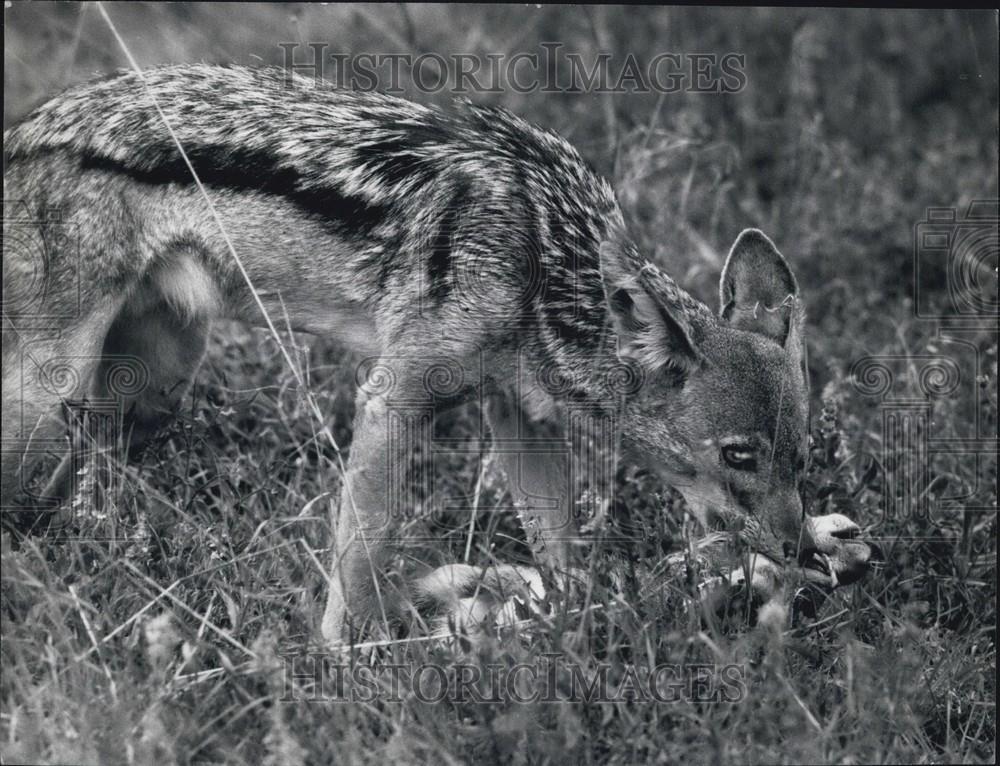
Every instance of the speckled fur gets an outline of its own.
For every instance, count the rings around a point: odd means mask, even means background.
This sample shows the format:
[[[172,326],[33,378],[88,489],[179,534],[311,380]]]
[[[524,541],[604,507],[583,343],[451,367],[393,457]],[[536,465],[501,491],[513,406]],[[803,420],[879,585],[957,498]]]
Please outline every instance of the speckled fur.
[[[568,404],[588,403],[614,412],[626,452],[660,471],[683,492],[704,523],[733,520],[758,550],[780,560],[782,543],[798,542],[802,528],[796,480],[804,447],[807,396],[802,370],[802,313],[794,277],[768,238],[750,229],[735,244],[721,282],[721,313],[712,312],[642,257],[628,235],[613,190],[566,141],[503,110],[461,102],[446,110],[374,93],[339,90],[273,70],[187,65],[119,75],[71,89],[40,107],[5,134],[4,341],[4,503],[8,506],[29,469],[31,440],[57,435],[53,414],[61,399],[98,390],[109,352],[136,356],[149,368],[150,386],[126,402],[143,436],[153,431],[198,366],[209,321],[222,315],[259,323],[260,313],[215,220],[150,98],[154,96],[209,192],[214,208],[268,312],[296,329],[336,337],[393,365],[394,396],[426,396],[429,360],[447,357],[472,384],[458,393],[502,394],[491,420],[495,436],[514,444],[536,420],[556,420]],[[358,524],[386,507],[376,479],[392,469],[385,439],[388,394],[361,385],[346,495],[337,527],[337,570],[323,626],[328,640],[345,634],[347,616],[369,614],[374,597],[369,560],[354,539]],[[79,385],[53,396],[38,370],[46,360],[68,355],[77,360]],[[720,460],[720,446],[733,437],[754,445],[761,469],[735,472]],[[514,492],[537,554],[554,548],[533,531],[544,512],[529,505],[542,493],[535,486]],[[507,461],[506,470],[545,487],[559,471],[541,457],[528,467]]]

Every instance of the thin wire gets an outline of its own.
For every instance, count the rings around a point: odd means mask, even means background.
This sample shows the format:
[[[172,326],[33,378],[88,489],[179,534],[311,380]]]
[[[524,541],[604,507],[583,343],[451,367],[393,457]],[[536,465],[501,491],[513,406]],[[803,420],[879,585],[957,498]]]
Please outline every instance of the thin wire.
[[[157,113],[170,135],[215,221],[229,251],[265,320],[268,329],[278,346],[299,387],[303,392],[310,410],[320,426],[320,430],[333,448],[345,491],[357,524],[357,535],[365,549],[383,620],[389,625],[382,596],[368,542],[361,531],[361,523],[353,497],[339,446],[326,423],[311,391],[306,387],[305,382],[293,361],[237,252],[225,227],[201,180],[148,83],[143,72],[101,2],[97,0],[97,7],[131,66],[142,83]]]

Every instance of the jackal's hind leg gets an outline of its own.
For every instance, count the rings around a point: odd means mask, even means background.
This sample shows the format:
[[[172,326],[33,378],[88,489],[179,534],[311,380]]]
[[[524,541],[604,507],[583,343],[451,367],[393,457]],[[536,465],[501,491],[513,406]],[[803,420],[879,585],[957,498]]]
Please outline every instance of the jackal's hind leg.
[[[125,307],[107,332],[95,372],[87,406],[90,412],[78,412],[78,448],[83,447],[84,454],[67,454],[46,486],[45,496],[68,500],[75,494],[78,478],[76,473],[82,465],[92,474],[101,473],[101,477],[93,477],[97,488],[114,486],[112,472],[121,470],[115,457],[123,459],[140,447],[150,438],[175,414],[177,406],[186,393],[204,353],[210,321],[205,318],[182,318],[162,302],[138,314]],[[102,428],[100,416],[102,409],[115,421],[111,428]],[[93,502],[106,504],[107,496]],[[125,454],[117,455],[119,445]]]
[[[59,498],[46,491],[39,494],[33,489],[33,480],[43,466],[46,457],[66,451],[64,414],[86,398],[99,363],[101,344],[110,319],[99,311],[68,328],[42,331],[4,328],[4,350],[2,426],[3,444],[2,467],[2,503],[5,525],[22,532],[49,526],[59,505]]]

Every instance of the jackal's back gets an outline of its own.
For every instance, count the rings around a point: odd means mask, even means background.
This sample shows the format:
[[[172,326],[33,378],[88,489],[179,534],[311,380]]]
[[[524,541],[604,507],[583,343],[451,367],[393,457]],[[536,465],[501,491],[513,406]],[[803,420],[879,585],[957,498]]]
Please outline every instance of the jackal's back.
[[[573,369],[599,350],[607,317],[599,268],[600,243],[623,228],[623,217],[609,183],[592,170],[567,141],[502,109],[457,102],[447,110],[381,94],[347,91],[275,70],[185,64],[116,76],[70,89],[37,109],[5,135],[5,159],[14,165],[45,154],[75,157],[82,169],[112,170],[160,188],[193,183],[191,174],[165,123],[169,124],[201,179],[212,187],[282,197],[324,227],[356,255],[346,269],[377,312],[398,312],[401,305],[417,304],[429,310],[454,311],[458,302],[484,312],[492,311],[534,328],[528,339],[538,355],[579,379]],[[638,272],[644,264],[630,240],[622,246],[628,269]],[[663,275],[658,289],[681,292]],[[706,308],[682,294],[682,298],[699,314]]]
[[[623,219],[609,184],[587,166],[575,149],[560,137],[529,124],[506,110],[458,102],[448,110],[380,94],[342,90],[276,70],[186,64],[115,76],[71,89],[43,105],[5,134],[5,160],[15,163],[46,153],[62,152],[79,158],[83,166],[124,171],[148,182],[190,184],[192,177],[164,122],[169,123],[202,180],[211,186],[281,195],[336,229],[336,235],[358,243],[358,257],[371,266],[373,288],[383,289],[393,273],[422,259],[422,283],[432,304],[444,302],[459,285],[462,260],[478,278],[504,278],[504,262],[549,286],[546,311],[558,314],[563,298],[600,304],[600,289],[579,294],[576,276],[589,272],[589,283],[596,288],[598,243]]]
[[[506,110],[459,102],[449,111],[378,93],[340,89],[278,70],[200,65],[181,65],[148,70],[141,77],[129,71],[70,89],[35,110],[5,135],[5,156],[14,159],[45,150],[66,149],[138,171],[166,174],[183,162],[163,122],[165,118],[196,165],[206,175],[233,183],[252,173],[255,188],[284,182],[286,191],[336,193],[356,202],[380,207],[406,198],[434,177],[456,169],[470,174],[482,183],[515,182],[513,166],[535,165],[536,177],[519,180],[541,180],[541,176],[575,186],[578,199],[606,211],[616,206],[608,184],[589,170],[574,148],[561,138],[529,124]],[[153,106],[153,98],[164,113],[162,119]]]

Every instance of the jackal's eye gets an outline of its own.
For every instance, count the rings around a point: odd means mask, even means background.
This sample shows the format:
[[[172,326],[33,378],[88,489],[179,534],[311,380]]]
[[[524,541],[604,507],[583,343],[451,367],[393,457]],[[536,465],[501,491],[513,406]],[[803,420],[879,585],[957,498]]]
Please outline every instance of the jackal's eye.
[[[748,445],[735,444],[722,447],[722,455],[723,459],[727,465],[736,470],[751,471],[756,470],[756,456],[754,450]]]

